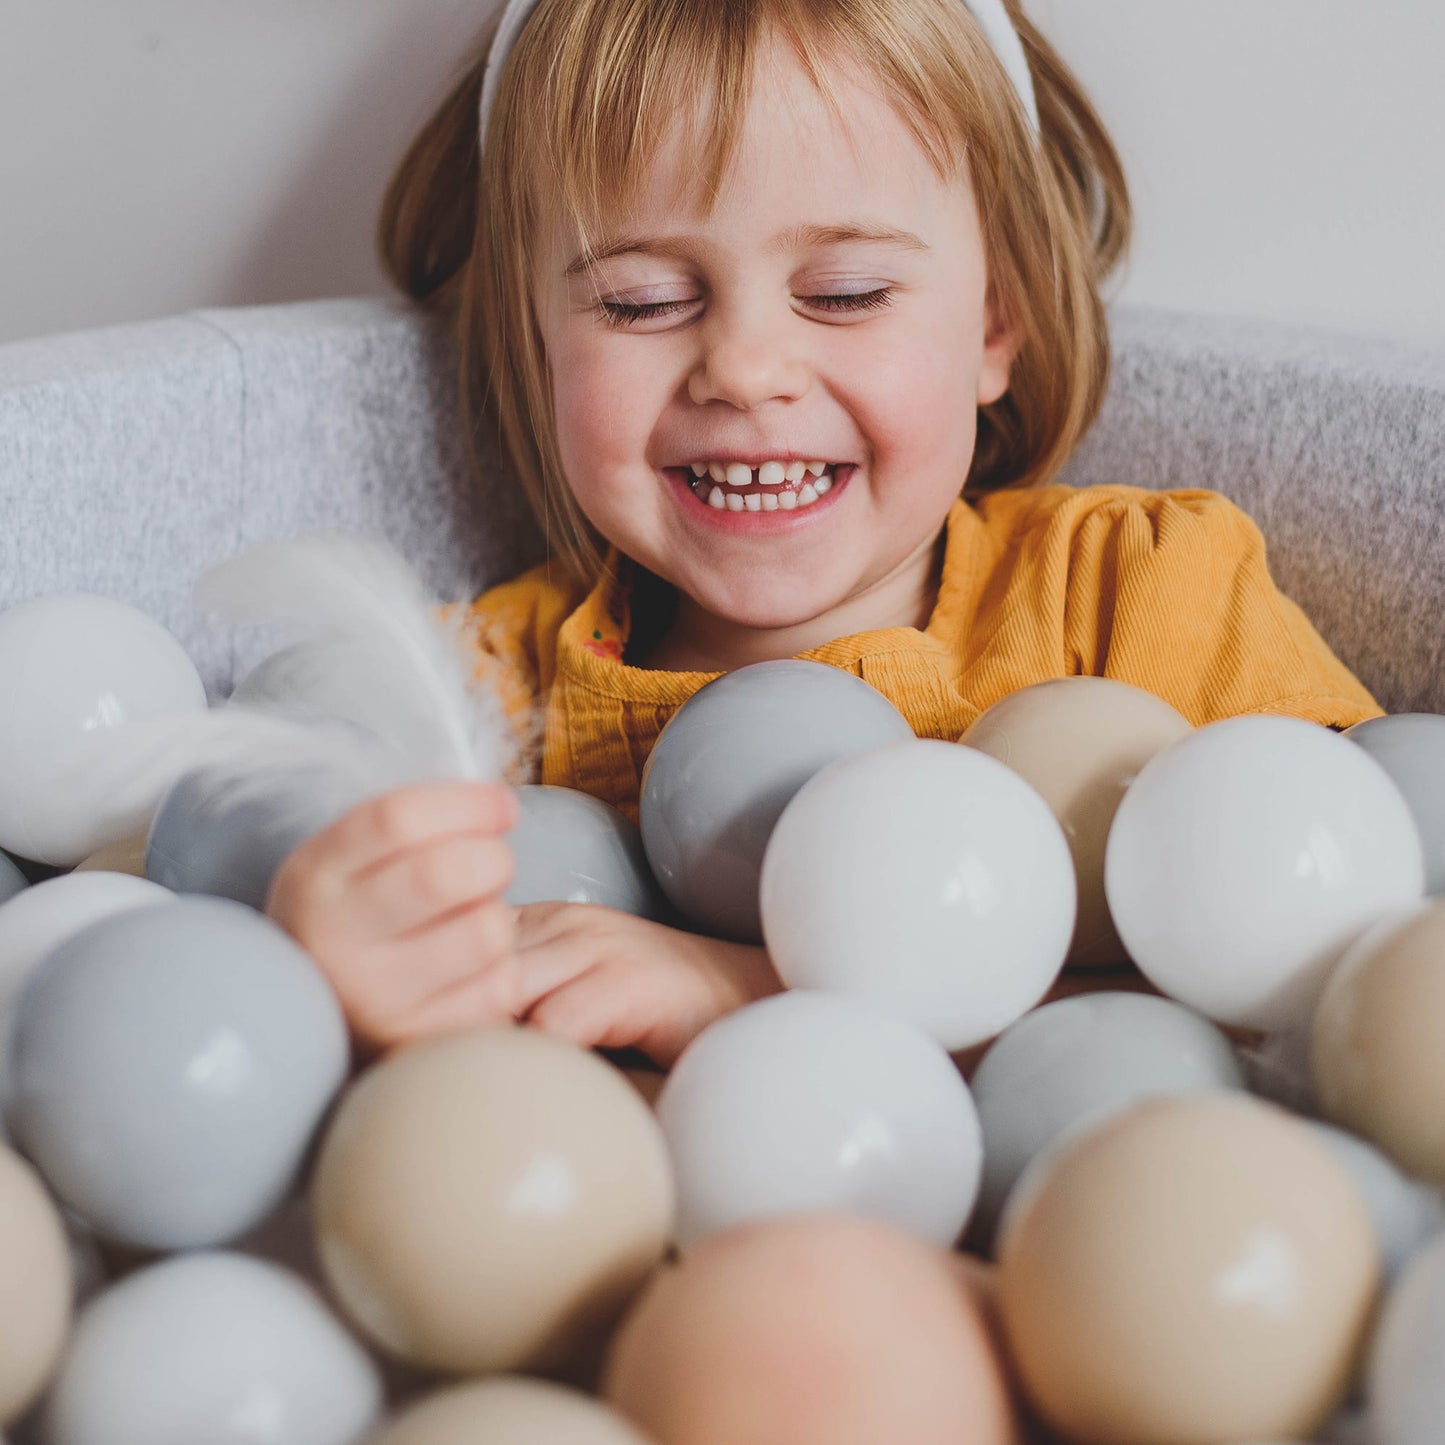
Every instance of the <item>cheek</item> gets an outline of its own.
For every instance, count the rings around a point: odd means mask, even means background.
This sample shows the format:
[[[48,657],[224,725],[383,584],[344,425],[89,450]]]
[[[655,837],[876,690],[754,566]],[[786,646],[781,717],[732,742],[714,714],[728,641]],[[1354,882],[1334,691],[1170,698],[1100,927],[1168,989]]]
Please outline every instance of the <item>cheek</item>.
[[[569,479],[576,479],[607,465],[636,457],[641,436],[646,436],[646,410],[639,387],[645,384],[618,349],[597,345],[573,345],[556,352],[553,363],[553,399],[561,460]]]

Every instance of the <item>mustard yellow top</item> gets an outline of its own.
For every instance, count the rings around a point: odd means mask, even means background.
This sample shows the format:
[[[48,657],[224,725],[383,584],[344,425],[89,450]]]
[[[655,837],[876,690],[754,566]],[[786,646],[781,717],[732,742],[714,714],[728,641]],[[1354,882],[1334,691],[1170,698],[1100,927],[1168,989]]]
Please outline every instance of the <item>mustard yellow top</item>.
[[[940,591],[927,628],[895,627],[847,636],[797,655],[853,672],[889,697],[921,737],[955,740],[986,708],[1017,689],[1043,680],[1081,674],[1113,678],[1157,693],[1197,726],[1242,713],[1284,714],[1343,728],[1384,711],[1327,646],[1297,605],[1277,589],[1267,568],[1264,538],[1247,513],[1210,489],[1158,491],[1126,486],[1071,487],[1057,484],[993,493],[949,510]],[[636,822],[641,771],[656,737],[678,707],[718,673],[645,670],[624,663],[637,565],[613,549],[607,561],[617,580],[605,578],[589,591],[561,567],[545,563],[480,595],[462,620],[475,627],[479,672],[497,686],[523,751],[510,779],[570,786],[611,802]]]

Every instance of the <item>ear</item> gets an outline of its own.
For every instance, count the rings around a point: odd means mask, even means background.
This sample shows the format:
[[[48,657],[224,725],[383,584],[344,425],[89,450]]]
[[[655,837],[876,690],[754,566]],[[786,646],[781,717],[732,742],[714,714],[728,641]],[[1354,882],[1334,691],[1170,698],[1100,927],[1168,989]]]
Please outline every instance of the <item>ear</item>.
[[[978,381],[977,406],[984,406],[999,400],[1008,390],[1012,363],[1022,345],[1022,330],[1012,320],[998,298],[994,284],[990,281],[986,299],[985,335]]]

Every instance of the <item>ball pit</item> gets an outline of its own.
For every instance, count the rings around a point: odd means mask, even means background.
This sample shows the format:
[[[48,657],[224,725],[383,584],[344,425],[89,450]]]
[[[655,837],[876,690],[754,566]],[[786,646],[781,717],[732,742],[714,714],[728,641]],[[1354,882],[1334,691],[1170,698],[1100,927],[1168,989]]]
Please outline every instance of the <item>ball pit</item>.
[[[76,871],[37,883],[0,855],[0,1071],[18,1064],[15,1152],[0,1152],[0,1285],[24,1278],[51,1302],[0,1320],[0,1423],[13,1445],[192,1445],[201,1437],[277,1445],[425,1445],[540,1437],[559,1445],[853,1445],[884,1438],[951,1445],[966,1414],[981,1445],[1297,1442],[1433,1445],[1438,1435],[1445,1212],[1433,1133],[1445,1024],[1430,991],[1445,962],[1428,875],[1431,772],[1389,766],[1390,747],[1432,748],[1445,718],[1363,725],[1346,739],[1294,719],[1252,718],[1183,730],[1161,702],[1101,679],[1061,679],[1007,698],[956,744],[855,739],[847,756],[799,762],[766,827],[753,829],[757,918],[790,989],[714,1023],[666,1075],[631,1070],[525,1027],[479,1030],[405,1046],[357,1069],[326,1005],[255,1003],[251,1015],[291,1018],[290,1065],[264,1054],[224,976],[281,988],[259,902],[187,895],[138,875],[150,812],[30,793],[66,845],[19,855],[20,864]],[[314,646],[258,672],[240,703],[389,729],[385,705],[347,718],[347,692],[326,694]],[[255,1144],[221,1097],[242,1084],[291,1119],[263,1187],[242,1182]],[[1173,912],[1198,924],[1169,962],[1137,917],[1144,884],[1115,880],[1144,865],[1169,871]],[[1271,827],[1329,826],[1333,854],[1313,837],[1311,878],[1271,871],[1270,831],[1225,783],[1250,783]],[[662,895],[648,858],[611,821],[602,846],[643,909]],[[1119,962],[1114,939],[1166,997],[1111,994],[1064,964]],[[1293,1078],[1302,1119],[1249,1094],[1267,1046]],[[578,826],[552,820],[553,837],[583,846],[537,897],[602,878]],[[124,1179],[118,1203],[74,1186],[75,1163],[105,1153]],[[143,680],[129,700],[137,717],[197,704],[191,693]],[[671,804],[742,791],[738,774],[695,780],[678,763]],[[957,909],[986,895],[999,895],[992,943],[957,928]],[[294,997],[331,998],[307,955],[288,954]],[[95,990],[58,1009],[87,951]],[[983,1049],[970,1087],[944,1049]],[[1246,900],[1251,868],[1288,919]],[[235,922],[224,944],[194,921],[216,911]],[[808,817],[838,776],[867,780]],[[1190,1313],[1211,1289],[1235,1311]],[[199,1227],[205,1189],[227,1207]],[[147,1173],[161,1203],[139,1207]]]

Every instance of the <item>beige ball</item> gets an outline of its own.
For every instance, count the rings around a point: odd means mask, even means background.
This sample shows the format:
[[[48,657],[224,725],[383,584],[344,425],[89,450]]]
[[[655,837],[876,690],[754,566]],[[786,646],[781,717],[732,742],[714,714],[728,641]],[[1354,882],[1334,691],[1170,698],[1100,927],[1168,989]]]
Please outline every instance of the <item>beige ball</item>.
[[[442,1390],[415,1404],[368,1441],[368,1445],[519,1445],[532,1441],[539,1445],[649,1445],[644,1436],[610,1407],[566,1386],[535,1379],[499,1376]]]
[[[607,1359],[602,1394],[664,1445],[874,1445],[885,1440],[917,1445],[1015,1445],[1018,1425],[977,1279],[946,1250],[874,1219],[838,1214],[790,1216],[715,1233],[659,1271],[619,1327]]]
[[[1362,934],[1342,956],[1330,976],[1315,1011],[1310,1038],[1310,1068],[1320,1106],[1330,1119],[1375,1142],[1409,1172],[1445,1185],[1445,898],[1391,913]]]
[[[1349,1175],[1307,1125],[1276,1106],[1243,1094],[1205,1093],[1150,1100],[1069,1136],[1027,1170],[1005,1215],[999,1254],[999,1303],[1005,1334],[1027,1394],[1047,1424],[1077,1445],[1214,1445],[1228,1441],[1308,1437],[1342,1399],[1357,1369],[1379,1280],[1379,1249],[1365,1205]]]
[[[104,846],[91,854],[77,864],[74,871],[107,871],[125,873],[142,878],[146,877],[146,856],[147,834],[143,832]]]
[[[10,1149],[0,1144],[0,1424],[12,1422],[32,1403],[55,1370],[71,1323],[74,1293],[69,1242],[62,1218],[33,1168]]]
[[[1186,718],[1154,693],[1111,679],[1075,675],[1019,688],[986,710],[958,739],[962,744],[979,749],[1007,765],[1043,796],[1065,833],[1074,862],[1078,886],[1078,915],[1065,966],[1105,967],[1128,959],[1112,919],[1104,893],[1104,857],[1109,830],[1124,792],[1148,761],[1163,749],[1194,730]]]
[[[625,1076],[591,1052],[527,1027],[472,1030],[405,1047],[365,1072],[344,1096],[322,1143],[313,1182],[313,1214],[323,1272],[349,1317],[381,1347],[406,1363],[458,1373],[565,1370],[597,1344],[669,1244],[676,1194],[663,1136],[652,1112]]]

